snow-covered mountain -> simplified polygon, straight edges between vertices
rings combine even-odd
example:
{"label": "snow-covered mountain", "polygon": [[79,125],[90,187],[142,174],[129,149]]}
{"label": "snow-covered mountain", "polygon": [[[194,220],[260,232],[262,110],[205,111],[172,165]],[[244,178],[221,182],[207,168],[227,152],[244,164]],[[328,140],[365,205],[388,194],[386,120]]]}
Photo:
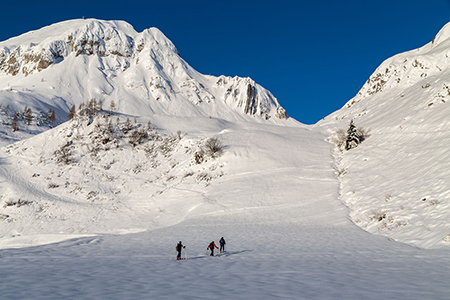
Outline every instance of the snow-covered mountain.
{"label": "snow-covered mountain", "polygon": [[[43,118],[39,118],[39,114],[55,111],[56,124],[66,121],[70,108],[93,99],[102,102],[104,110],[112,108],[117,112],[135,116],[158,115],[170,115],[184,117],[216,117],[230,119],[252,119],[259,122],[286,123],[287,114],[272,94],[249,78],[231,77],[223,76],[217,77],[200,74],[181,58],[174,44],[169,40],[157,28],[150,28],[138,34],[129,23],[121,21],[104,21],[92,19],[62,22],[0,42],[0,96],[2,108],[8,107],[9,114],[2,114],[2,122],[10,124],[15,112],[23,112],[26,107],[31,109],[37,122],[30,123],[41,125]],[[40,132],[49,128],[31,128]],[[1,131],[13,137],[12,131]]]}
{"label": "snow-covered mountain", "polygon": [[[184,298],[281,299],[447,299],[449,294],[448,275],[450,235],[449,142],[450,88],[450,25],[445,26],[432,42],[419,49],[397,55],[381,64],[357,95],[342,108],[315,125],[306,126],[287,116],[273,95],[249,78],[202,76],[180,58],[173,44],[154,27],[139,34],[126,22],[88,20],[75,20],[56,24],[0,43],[0,117],[1,121],[0,176],[0,256],[2,260],[0,292],[2,296],[17,299],[172,299],[178,295]],[[334,145],[341,130],[347,130],[351,120],[366,133],[365,140],[355,148],[346,151]],[[205,253],[206,245],[222,236],[227,240],[226,253],[214,258]],[[188,247],[182,251],[187,261],[175,262],[174,246],[180,239]]]}
{"label": "snow-covered mountain", "polygon": [[347,102],[345,106],[318,123],[318,127],[328,127],[332,133],[336,128],[347,129],[351,119],[358,126],[371,130],[370,137],[358,147],[342,154],[336,154],[341,184],[341,198],[350,209],[353,221],[370,232],[387,235],[397,240],[424,247],[431,247],[450,243],[450,187],[448,183],[450,172],[450,153],[448,149],[450,142],[450,26],[448,23],[429,43],[420,48],[393,56],[382,63],[370,77],[355,97]]}

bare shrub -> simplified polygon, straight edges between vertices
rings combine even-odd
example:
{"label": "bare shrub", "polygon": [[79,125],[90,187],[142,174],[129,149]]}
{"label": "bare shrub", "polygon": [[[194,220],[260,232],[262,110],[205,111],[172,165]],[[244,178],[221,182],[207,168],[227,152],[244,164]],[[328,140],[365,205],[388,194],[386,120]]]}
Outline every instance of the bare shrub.
{"label": "bare shrub", "polygon": [[54,183],[49,183],[47,187],[48,188],[50,189],[57,188],[60,186]]}
{"label": "bare shrub", "polygon": [[224,146],[221,139],[217,137],[214,137],[207,139],[204,145],[205,153],[210,156],[216,158],[214,157],[218,157],[222,155]]}
{"label": "bare shrub", "polygon": [[367,128],[359,127],[357,129],[357,133],[360,139],[360,143],[367,139],[371,134],[371,130]]}
{"label": "bare shrub", "polygon": [[347,171],[346,168],[341,167],[343,168],[336,167],[338,168],[335,168],[335,173],[337,177],[340,177],[345,175],[346,173],[347,175]]}
{"label": "bare shrub", "polygon": [[196,176],[196,180],[199,184],[199,182],[203,182],[203,181],[208,183],[209,182],[212,180],[212,176],[208,173],[206,172],[202,172],[200,173]]}
{"label": "bare shrub", "polygon": [[30,201],[19,199],[18,201],[14,201],[12,200],[5,202],[4,208],[13,206],[20,207],[23,205],[26,205],[32,203],[32,201]]}
{"label": "bare shrub", "polygon": [[387,202],[391,200],[392,199],[392,195],[391,194],[387,194],[385,197],[385,202]]}
{"label": "bare shrub", "polygon": [[194,157],[196,164],[201,164],[204,160],[204,158],[205,154],[203,150],[200,150],[194,153]]}
{"label": "bare shrub", "polygon": [[387,212],[382,210],[376,210],[372,211],[372,212],[370,216],[369,216],[371,220],[374,220],[380,222],[387,218]]}
{"label": "bare shrub", "polygon": [[87,200],[94,201],[96,196],[98,195],[98,192],[94,191],[90,191],[87,195],[86,198]]}
{"label": "bare shrub", "polygon": [[135,147],[140,144],[144,142],[148,137],[148,135],[146,131],[142,129],[138,129],[136,130],[132,130],[129,136],[129,144],[133,147]]}
{"label": "bare shrub", "polygon": [[439,200],[431,200],[428,205],[429,206],[436,206],[440,203]]}
{"label": "bare shrub", "polygon": [[343,150],[345,145],[346,137],[347,137],[346,134],[345,130],[341,129],[338,129],[336,132],[335,136],[331,137],[331,142],[335,144],[336,145],[338,149]]}
{"label": "bare shrub", "polygon": [[444,242],[449,243],[450,243],[450,231],[443,239]]}
{"label": "bare shrub", "polygon": [[184,173],[183,178],[189,177],[193,175],[195,173],[192,171],[186,171],[188,172]]}
{"label": "bare shrub", "polygon": [[169,135],[162,139],[161,143],[158,148],[159,152],[166,157],[166,158],[170,156],[171,152],[175,149],[176,144],[179,142],[178,138],[174,135]]}

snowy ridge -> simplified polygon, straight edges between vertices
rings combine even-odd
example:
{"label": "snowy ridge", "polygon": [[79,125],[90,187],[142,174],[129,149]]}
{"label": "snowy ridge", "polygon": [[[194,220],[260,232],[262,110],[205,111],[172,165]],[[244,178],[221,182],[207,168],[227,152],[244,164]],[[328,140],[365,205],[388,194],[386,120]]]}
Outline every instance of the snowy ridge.
{"label": "snowy ridge", "polygon": [[399,54],[383,62],[372,75],[357,95],[341,109],[321,121],[317,125],[329,127],[332,134],[338,128],[346,130],[352,118],[356,125],[371,130],[371,136],[358,147],[337,156],[338,168],[342,185],[341,198],[351,210],[350,214],[354,222],[370,232],[389,236],[396,240],[423,247],[438,247],[450,244],[450,193],[446,178],[448,178],[450,156],[447,150],[450,139],[450,73],[450,43],[449,34],[450,28],[447,24],[439,33],[433,41],[418,49]]}
{"label": "snowy ridge", "polygon": [[[197,72],[182,59],[173,43],[169,40],[156,28],[151,28],[138,33],[128,23],[121,21],[105,21],[91,19],[62,22],[0,42],[0,96],[3,106],[9,105],[17,111],[23,110],[25,102],[32,111],[54,109],[61,121],[67,120],[67,114],[73,105],[77,106],[93,98],[103,102],[105,110],[113,105],[116,111],[135,116],[141,116],[157,114],[164,115],[214,117],[239,120],[249,119],[258,122],[270,122],[278,124],[293,124],[296,120],[287,120],[287,114],[272,94],[249,78],[229,77],[222,76],[218,77],[203,75]],[[39,102],[38,106],[28,102]]]}

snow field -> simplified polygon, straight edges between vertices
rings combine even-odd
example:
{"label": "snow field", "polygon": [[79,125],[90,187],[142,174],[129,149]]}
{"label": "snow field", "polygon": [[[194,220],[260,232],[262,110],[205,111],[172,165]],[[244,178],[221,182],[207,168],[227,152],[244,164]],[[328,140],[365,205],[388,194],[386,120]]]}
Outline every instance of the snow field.
{"label": "snow field", "polygon": [[[1,285],[0,294],[13,299],[126,299],[172,299],[179,296],[188,299],[226,298],[231,299],[374,299],[384,298],[405,299],[446,299],[448,292],[449,257],[447,249],[423,250],[367,233],[357,227],[349,220],[347,208],[339,201],[339,183],[333,172],[332,147],[326,140],[326,133],[299,127],[288,128],[242,123],[220,131],[226,147],[224,155],[217,160],[224,164],[224,176],[207,186],[182,183],[155,197],[158,207],[171,213],[166,219],[149,225],[153,217],[151,210],[145,210],[137,204],[150,196],[145,191],[129,193],[137,197],[140,193],[140,202],[130,200],[111,217],[87,222],[82,215],[58,223],[84,222],[84,230],[98,233],[93,237],[76,238],[55,244],[17,249],[5,249],[0,251],[3,266],[0,276],[7,283]],[[217,257],[210,257],[205,248],[213,240],[217,242],[222,235],[227,240],[227,253]],[[100,233],[100,229],[110,226],[119,233],[121,223],[123,230],[134,228],[147,229],[142,232],[117,235]],[[180,239],[186,246],[188,260],[176,261],[175,245]],[[208,131],[208,121],[202,124],[203,134]],[[130,220],[129,212],[142,214]],[[23,226],[23,238],[30,226]],[[2,165],[2,170],[7,173],[9,167]],[[179,128],[186,128],[179,120]],[[190,136],[197,128],[191,128]]]}
{"label": "snow field", "polygon": [[[250,213],[189,219],[174,226],[143,233],[85,238],[39,247],[0,251],[3,266],[0,274],[5,282],[1,289],[2,295],[15,299],[80,299],[139,299],[146,298],[169,299],[180,297],[187,299],[229,298],[238,299],[371,299],[387,298],[402,299],[447,299],[449,288],[447,283],[449,258],[447,252],[440,250],[422,250],[366,233],[354,226],[308,226],[279,220],[270,222],[272,213],[268,211],[256,214]],[[227,254],[209,258],[206,248],[211,239],[218,240],[223,234],[227,240]],[[187,247],[188,260],[176,261],[175,245],[180,238]],[[263,219],[264,223],[253,222],[259,218]],[[286,211],[275,209],[277,215]]]}

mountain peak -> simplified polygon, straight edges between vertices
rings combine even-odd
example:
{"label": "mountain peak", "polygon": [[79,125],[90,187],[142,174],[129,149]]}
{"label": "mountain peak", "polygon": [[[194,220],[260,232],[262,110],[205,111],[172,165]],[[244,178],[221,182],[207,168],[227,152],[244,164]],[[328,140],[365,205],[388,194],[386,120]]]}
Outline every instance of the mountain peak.
{"label": "mountain peak", "polygon": [[67,120],[67,114],[73,105],[78,105],[93,98],[101,101],[107,108],[112,102],[119,112],[135,116],[163,115],[217,117],[227,119],[245,119],[253,121],[285,124],[287,117],[286,112],[271,93],[250,79],[246,78],[221,76],[217,77],[200,74],[181,58],[174,44],[157,28],[150,28],[138,33],[129,23],[122,21],[105,21],[93,19],[78,19],[58,23],[0,42],[0,94],[4,100],[3,106],[9,105],[13,110],[22,111],[26,105],[33,110],[55,110],[62,121]]}
{"label": "mountain peak", "polygon": [[450,22],[445,25],[444,26],[437,34],[434,40],[434,43],[439,44],[449,39],[450,37]]}

